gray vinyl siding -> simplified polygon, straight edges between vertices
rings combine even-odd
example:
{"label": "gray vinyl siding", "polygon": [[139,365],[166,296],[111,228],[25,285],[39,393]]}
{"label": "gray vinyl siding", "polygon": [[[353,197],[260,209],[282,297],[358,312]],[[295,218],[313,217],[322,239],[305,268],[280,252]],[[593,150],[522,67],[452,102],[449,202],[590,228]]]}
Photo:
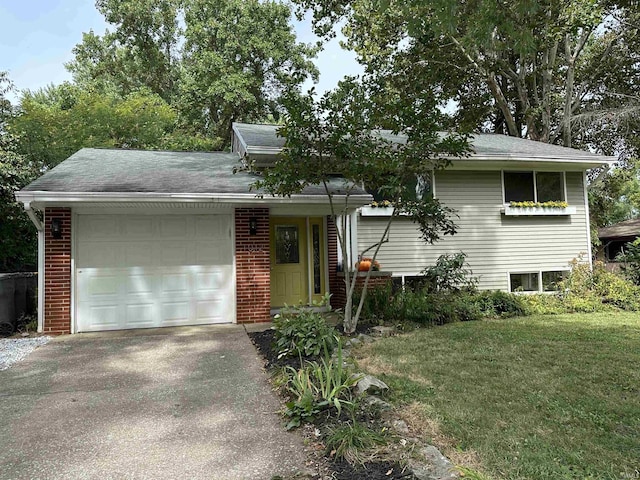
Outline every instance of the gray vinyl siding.
{"label": "gray vinyl siding", "polygon": [[[382,246],[378,256],[383,270],[391,270],[395,276],[418,274],[425,266],[433,265],[439,255],[463,251],[475,276],[479,277],[479,288],[509,290],[508,273],[567,270],[569,262],[580,254],[589,252],[582,172],[566,172],[567,202],[577,208],[576,214],[566,216],[512,217],[503,215],[502,180],[500,171],[449,171],[437,172],[435,182],[436,196],[446,205],[455,209],[460,217],[456,221],[458,228],[456,235],[444,237],[433,245],[429,245],[420,239],[416,226],[409,220],[401,218],[393,221],[388,242]],[[360,252],[379,240],[386,225],[387,217],[360,217],[358,224],[358,248]]]}

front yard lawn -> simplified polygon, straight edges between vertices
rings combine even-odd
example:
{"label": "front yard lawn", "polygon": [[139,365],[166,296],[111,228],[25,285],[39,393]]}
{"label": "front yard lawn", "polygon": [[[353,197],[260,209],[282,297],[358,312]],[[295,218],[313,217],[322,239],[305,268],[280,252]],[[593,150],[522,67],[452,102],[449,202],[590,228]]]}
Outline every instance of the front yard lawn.
{"label": "front yard lawn", "polygon": [[455,462],[462,463],[495,479],[640,479],[640,315],[631,313],[603,313],[529,317],[490,321],[459,323],[421,330],[380,340],[357,351],[359,367],[385,380],[391,388],[391,400],[406,416],[411,428],[442,449]]}

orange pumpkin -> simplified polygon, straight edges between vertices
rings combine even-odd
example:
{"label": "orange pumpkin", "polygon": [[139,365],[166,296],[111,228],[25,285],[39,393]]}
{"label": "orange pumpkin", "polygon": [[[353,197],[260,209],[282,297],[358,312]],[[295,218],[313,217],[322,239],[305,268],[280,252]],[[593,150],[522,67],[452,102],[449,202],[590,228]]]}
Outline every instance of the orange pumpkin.
{"label": "orange pumpkin", "polygon": [[370,270],[371,266],[371,262],[372,261],[363,259],[359,262],[356,265],[358,271],[366,271]]}
{"label": "orange pumpkin", "polygon": [[378,261],[372,262],[372,258],[362,258],[360,261],[355,264],[357,271],[370,271],[368,270],[379,271],[380,269],[380,265]]}

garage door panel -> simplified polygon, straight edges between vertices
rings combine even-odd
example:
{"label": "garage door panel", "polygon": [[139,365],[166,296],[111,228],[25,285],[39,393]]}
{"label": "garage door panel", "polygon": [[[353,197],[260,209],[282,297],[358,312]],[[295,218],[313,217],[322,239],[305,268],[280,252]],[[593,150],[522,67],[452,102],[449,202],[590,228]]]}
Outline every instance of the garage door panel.
{"label": "garage door panel", "polygon": [[87,293],[90,298],[116,296],[120,294],[120,280],[119,275],[115,274],[110,275],[108,274],[99,274],[95,275],[91,275],[88,279],[86,289],[87,287]]}
{"label": "garage door panel", "polygon": [[175,216],[173,217],[165,218],[160,221],[160,234],[162,238],[171,239],[186,239],[190,236],[189,233],[189,224],[193,222],[188,222],[189,217]]}
{"label": "garage door panel", "polygon": [[125,244],[124,247],[124,259],[123,266],[132,267],[138,266],[143,267],[150,266],[154,266],[155,262],[155,252],[151,245],[145,242],[137,242],[139,243]]}
{"label": "garage door panel", "polygon": [[125,310],[126,312],[126,325],[132,328],[138,328],[151,327],[155,326],[157,314],[157,310],[155,301],[150,303],[144,303],[131,305],[127,305]]}
{"label": "garage door panel", "polygon": [[190,265],[188,245],[183,242],[177,243],[168,243],[161,246],[160,251],[160,261],[163,266],[179,266]]}
{"label": "garage door panel", "polygon": [[88,330],[108,330],[121,328],[120,321],[121,317],[119,305],[97,305],[96,304],[89,306],[84,313],[91,319],[91,326],[87,325]]}
{"label": "garage door panel", "polygon": [[86,242],[88,248],[80,249],[77,256],[78,267],[85,268],[116,268],[121,266],[120,253],[118,247],[112,243],[101,241]]}
{"label": "garage door panel", "polygon": [[[217,323],[228,323],[233,321],[235,287],[233,283],[233,252],[230,233],[231,215],[80,215],[76,237],[76,265],[77,331],[88,331]],[[96,226],[102,225],[104,232],[120,232],[107,239],[96,234]]]}
{"label": "garage door panel", "polygon": [[187,295],[190,293],[189,277],[188,273],[179,273],[171,274],[163,273],[161,279],[161,296],[180,294]]}
{"label": "garage door panel", "polygon": [[83,238],[87,240],[95,239],[96,240],[103,241],[106,239],[118,239],[121,235],[120,223],[116,217],[111,215],[84,215],[79,217],[78,227],[83,233]]}
{"label": "garage door panel", "polygon": [[148,238],[154,235],[155,231],[154,226],[155,222],[153,216],[147,216],[141,215],[139,216],[123,216],[122,225],[123,223],[122,234],[124,239]]}
{"label": "garage door panel", "polygon": [[147,274],[132,274],[126,275],[125,292],[128,296],[155,296],[157,288],[156,289],[157,281],[156,277],[152,272]]}
{"label": "garage door panel", "polygon": [[161,302],[161,309],[162,325],[187,325],[191,323],[190,321],[192,317],[191,312],[191,302],[187,301],[181,302]]}

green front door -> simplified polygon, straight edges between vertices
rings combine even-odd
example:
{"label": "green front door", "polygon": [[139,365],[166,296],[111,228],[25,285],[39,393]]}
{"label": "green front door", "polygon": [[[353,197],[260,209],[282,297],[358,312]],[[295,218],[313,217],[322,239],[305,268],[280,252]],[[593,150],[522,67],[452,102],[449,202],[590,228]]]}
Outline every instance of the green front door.
{"label": "green front door", "polygon": [[307,248],[306,219],[297,217],[272,217],[270,223],[271,247],[271,307],[281,307],[285,305],[296,305],[300,303],[308,304],[308,252]]}

